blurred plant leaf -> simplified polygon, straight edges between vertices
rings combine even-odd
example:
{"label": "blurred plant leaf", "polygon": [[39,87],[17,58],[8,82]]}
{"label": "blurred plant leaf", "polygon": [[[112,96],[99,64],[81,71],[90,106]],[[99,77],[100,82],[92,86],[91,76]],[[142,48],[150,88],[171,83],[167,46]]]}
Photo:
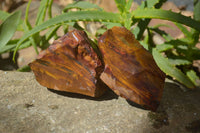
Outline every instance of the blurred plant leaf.
{"label": "blurred plant leaf", "polygon": [[0,26],[0,49],[1,49],[6,46],[6,45],[12,37],[14,34],[20,21],[21,16],[21,12],[19,11],[17,11],[15,12],[8,17]]}
{"label": "blurred plant leaf", "polygon": [[150,9],[147,8],[143,9],[137,9],[132,12],[132,16],[136,19],[149,18],[161,19],[168,20],[173,22],[177,22],[183,24],[184,24],[197,30],[200,31],[200,22],[196,21],[190,17],[185,16],[180,14],[181,13],[177,13],[170,11],[159,9]]}
{"label": "blurred plant leaf", "polygon": [[194,0],[194,19],[200,22],[200,0]]}
{"label": "blurred plant leaf", "polygon": [[170,58],[168,59],[170,63],[174,65],[175,66],[184,65],[188,65],[192,64],[192,62],[184,58],[178,57],[174,58]]}
{"label": "blurred plant leaf", "polygon": [[68,4],[63,10],[63,12],[66,12],[70,9],[77,8],[75,9],[88,10],[95,9],[102,10],[98,5],[91,3],[87,1],[78,1],[71,4]]}
{"label": "blurred plant leaf", "polygon": [[[24,31],[25,33],[32,29],[32,27],[28,19],[29,7],[30,9],[31,1],[33,0],[29,0],[28,4],[26,8],[25,16],[24,23],[23,22]],[[36,38],[35,40],[33,35],[29,37],[29,39],[37,54],[39,53],[37,49],[37,45],[35,41],[36,41]]]}
{"label": "blurred plant leaf", "polygon": [[[19,40],[18,39],[16,40],[10,40],[7,44],[7,45],[0,49],[0,54],[7,52],[11,52],[15,50],[16,45]],[[25,41],[20,45],[19,50],[25,48],[29,47],[30,45],[31,47],[31,43],[28,39],[27,41]]]}
{"label": "blurred plant leaf", "polygon": [[160,52],[163,52],[171,49],[175,47],[174,46],[170,44],[167,44],[163,43],[165,44],[156,45],[156,49]]}
{"label": "blurred plant leaf", "polygon": [[5,21],[8,16],[10,16],[10,14],[1,10],[0,11],[0,19],[1,21]]}
{"label": "blurred plant leaf", "polygon": [[157,27],[150,27],[149,29],[157,33],[161,36],[167,41],[173,40],[173,38],[169,33],[168,35],[165,31],[161,30],[156,26]]}
{"label": "blurred plant leaf", "polygon": [[197,75],[195,71],[190,69],[190,71],[189,69],[186,73],[187,75],[190,79],[196,86],[200,86],[200,79]]}
{"label": "blurred plant leaf", "polygon": [[175,23],[176,26],[182,31],[185,36],[186,37],[191,38],[192,37],[192,33],[188,31],[186,27],[179,23]]}

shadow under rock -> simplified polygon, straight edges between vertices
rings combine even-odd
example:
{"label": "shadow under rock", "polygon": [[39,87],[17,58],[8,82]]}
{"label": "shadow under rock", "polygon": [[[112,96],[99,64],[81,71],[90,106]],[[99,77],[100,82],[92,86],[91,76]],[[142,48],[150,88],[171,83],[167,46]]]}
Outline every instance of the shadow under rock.
{"label": "shadow under rock", "polygon": [[126,100],[128,104],[134,107],[145,110],[149,110],[144,107],[132,101],[128,100]]}
{"label": "shadow under rock", "polygon": [[114,99],[118,99],[118,95],[115,94],[112,90],[108,89],[107,90],[102,96],[98,97],[92,97],[76,93],[74,93],[63,91],[54,90],[49,88],[47,88],[48,90],[59,95],[65,96],[73,98],[85,99],[99,101],[110,100]]}
{"label": "shadow under rock", "polygon": [[[13,57],[13,52],[9,52],[11,53],[5,53],[4,56],[5,56],[7,57],[3,57],[3,55],[4,54],[0,55],[0,70],[8,71],[17,70],[19,68],[17,63],[14,63],[12,59]],[[19,56],[18,51],[15,57],[15,59],[16,61]]]}
{"label": "shadow under rock", "polygon": [[194,125],[192,122],[196,120],[198,118],[200,118],[200,108],[199,104],[200,98],[200,91],[199,87],[193,90],[189,89],[184,90],[176,83],[170,81],[170,82],[167,81],[166,80],[162,98],[159,106],[156,112],[149,112],[148,115],[149,118],[152,122],[152,126],[156,129],[158,129],[164,126],[172,125],[171,126],[171,127],[165,129],[177,129],[177,133],[180,129],[180,131],[191,131],[195,130],[195,133],[200,132],[200,128],[196,127],[200,125],[197,121]]}

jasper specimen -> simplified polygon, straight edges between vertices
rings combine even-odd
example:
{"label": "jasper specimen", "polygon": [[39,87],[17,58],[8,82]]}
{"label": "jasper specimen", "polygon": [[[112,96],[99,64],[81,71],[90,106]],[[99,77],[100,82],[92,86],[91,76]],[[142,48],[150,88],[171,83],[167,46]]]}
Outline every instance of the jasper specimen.
{"label": "jasper specimen", "polygon": [[105,85],[100,79],[100,75],[105,67],[102,62],[91,46],[90,42],[85,32],[77,30],[73,30],[68,33],[57,40],[47,49],[41,52],[38,56],[36,60],[29,64],[35,75],[37,81],[42,85],[51,89],[76,93],[78,93],[94,97],[98,97],[104,93],[106,89],[104,85]]}
{"label": "jasper specimen", "polygon": [[165,75],[159,68],[156,64],[151,54],[145,49],[143,47],[135,38],[133,34],[124,27],[114,27],[107,31],[100,37],[98,41],[99,47],[103,55],[103,59],[105,64],[105,71],[101,74],[101,78],[116,94],[136,103],[148,109],[155,111],[157,108],[161,99],[164,85]]}

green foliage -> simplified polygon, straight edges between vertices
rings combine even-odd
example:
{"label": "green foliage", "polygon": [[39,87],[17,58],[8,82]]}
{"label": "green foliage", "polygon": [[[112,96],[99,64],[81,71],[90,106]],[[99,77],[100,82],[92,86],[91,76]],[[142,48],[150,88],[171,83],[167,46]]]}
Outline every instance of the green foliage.
{"label": "green foliage", "polygon": [[175,65],[171,64],[168,59],[162,56],[161,53],[160,53],[154,48],[152,53],[154,57],[154,58],[158,65],[163,71],[164,72],[169,75],[171,76],[183,84],[184,84],[189,88],[193,88],[195,87],[191,80],[182,72],[177,68],[176,69]]}
{"label": "green foliage", "polygon": [[[166,74],[189,88],[194,88],[199,85],[199,77],[196,73],[192,64],[194,60],[200,60],[200,50],[194,46],[199,42],[200,24],[200,17],[199,10],[200,4],[199,0],[194,1],[194,19],[185,16],[179,13],[159,9],[166,0],[151,0],[143,1],[141,5],[136,10],[132,11],[131,6],[134,0],[115,0],[119,13],[106,12],[95,4],[84,1],[75,2],[66,6],[63,10],[62,14],[52,18],[51,12],[51,8],[53,0],[42,0],[38,12],[35,25],[32,27],[29,22],[28,16],[29,8],[31,1],[29,1],[26,11],[26,16],[22,24],[20,23],[19,14],[19,11],[11,15],[7,13],[0,11],[0,20],[3,21],[1,26],[0,33],[8,32],[3,29],[10,19],[16,19],[15,26],[8,27],[11,29],[9,37],[2,34],[0,34],[0,54],[9,51],[14,51],[14,57],[18,50],[33,45],[37,53],[37,46],[44,50],[49,46],[48,42],[52,37],[57,38],[56,32],[59,27],[63,27],[63,31],[67,32],[69,26],[73,26],[75,28],[85,30],[77,23],[81,20],[85,24],[88,22],[99,22],[104,25],[97,32],[97,37],[101,35],[106,30],[114,26],[123,26],[132,31],[143,46],[151,52],[157,64]],[[147,26],[152,19],[159,19],[168,20],[174,22],[178,28],[182,31],[185,37],[179,39],[175,39],[165,32],[159,29],[163,26],[171,27],[166,25],[159,25],[152,27]],[[154,33],[157,33],[165,39],[164,43],[159,45],[155,44],[152,38]],[[16,29],[24,32],[23,37],[12,41],[11,37]],[[48,30],[45,35],[41,36],[40,32],[47,29]],[[144,38],[144,31],[147,29],[148,33]],[[71,9],[78,9],[75,11],[71,11]],[[183,25],[190,27],[189,29]],[[25,68],[20,71],[26,70]],[[48,14],[48,17],[45,15]]]}
{"label": "green foliage", "polygon": [[0,25],[0,52],[2,48],[4,48],[9,41],[11,39],[15,32],[19,23],[21,15],[21,12],[18,11],[14,13],[7,17],[4,22]]}
{"label": "green foliage", "polygon": [[194,19],[200,22],[200,0],[194,0]]}
{"label": "green foliage", "polygon": [[198,22],[193,19],[192,18],[181,15],[181,14],[170,11],[160,9],[156,9],[146,8],[144,9],[138,9],[132,12],[132,16],[136,19],[151,18],[159,19],[170,20],[170,21],[180,23],[186,25],[199,31],[200,31],[200,27],[199,22]]}
{"label": "green foliage", "polygon": [[68,4],[63,10],[63,12],[66,12],[70,9],[74,9],[74,8],[82,10],[90,10],[94,9],[95,11],[95,9],[102,10],[99,6],[86,1],[78,1],[80,2],[75,2],[71,4]]}
{"label": "green foliage", "polygon": [[10,14],[6,12],[0,10],[0,20],[5,21],[5,20]]}

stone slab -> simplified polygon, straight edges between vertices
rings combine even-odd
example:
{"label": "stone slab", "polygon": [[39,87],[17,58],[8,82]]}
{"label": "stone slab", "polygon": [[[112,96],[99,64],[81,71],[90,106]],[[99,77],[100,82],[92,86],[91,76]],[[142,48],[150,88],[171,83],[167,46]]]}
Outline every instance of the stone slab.
{"label": "stone slab", "polygon": [[0,133],[67,133],[71,132],[76,133],[132,133],[170,133],[168,132],[179,133],[192,132],[196,133],[200,132],[200,88],[192,91],[183,92],[178,85],[168,80],[165,83],[164,93],[161,104],[156,113],[136,107],[132,104],[127,102],[125,99],[118,97],[112,92],[110,91],[98,99],[75,94],[52,91],[38,84],[35,79],[33,73],[12,72],[0,71]]}

